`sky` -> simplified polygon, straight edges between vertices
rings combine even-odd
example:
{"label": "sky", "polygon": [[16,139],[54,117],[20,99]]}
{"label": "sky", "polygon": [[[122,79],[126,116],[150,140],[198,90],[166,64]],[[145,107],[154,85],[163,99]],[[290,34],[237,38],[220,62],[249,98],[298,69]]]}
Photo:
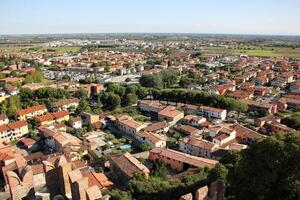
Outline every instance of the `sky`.
{"label": "sky", "polygon": [[60,33],[200,33],[255,34],[278,35],[300,35],[300,0],[0,0],[0,34],[37,34]]}

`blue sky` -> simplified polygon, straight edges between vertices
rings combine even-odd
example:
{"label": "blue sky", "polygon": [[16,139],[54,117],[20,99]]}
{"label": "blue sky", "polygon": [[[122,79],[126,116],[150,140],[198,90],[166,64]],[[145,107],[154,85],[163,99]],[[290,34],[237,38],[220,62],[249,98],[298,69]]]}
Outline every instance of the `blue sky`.
{"label": "blue sky", "polygon": [[124,33],[128,32],[177,33],[223,33],[246,34],[264,34],[287,35],[300,35],[300,0],[0,0],[0,34],[63,33],[104,33],[119,32]]}

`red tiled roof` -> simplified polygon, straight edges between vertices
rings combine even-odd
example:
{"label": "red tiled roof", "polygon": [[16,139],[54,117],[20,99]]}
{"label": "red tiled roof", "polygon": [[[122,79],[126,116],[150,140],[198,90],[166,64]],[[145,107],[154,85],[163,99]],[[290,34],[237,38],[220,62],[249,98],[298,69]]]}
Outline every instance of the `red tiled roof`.
{"label": "red tiled roof", "polygon": [[38,105],[36,106],[30,107],[25,109],[19,110],[16,111],[16,114],[19,115],[24,115],[35,112],[35,111],[46,110],[46,107],[43,105]]}
{"label": "red tiled roof", "polygon": [[14,156],[12,152],[0,152],[0,161],[4,161],[14,159]]}
{"label": "red tiled roof", "polygon": [[221,109],[207,106],[200,106],[200,109],[207,110],[213,112],[222,112],[225,110]]}
{"label": "red tiled roof", "polygon": [[65,110],[61,110],[63,111],[59,111],[51,114],[57,119],[58,118],[66,117],[64,116],[69,115],[69,112]]}
{"label": "red tiled roof", "polygon": [[48,113],[48,114],[36,117],[38,122],[43,122],[47,121],[52,120],[55,118],[51,113]]}
{"label": "red tiled roof", "polygon": [[186,163],[192,166],[197,167],[212,167],[214,166],[219,162],[214,160],[193,156],[188,154],[173,150],[169,149],[159,148],[155,148],[151,150],[150,153],[158,154],[161,156],[173,159],[181,162]]}
{"label": "red tiled roof", "polygon": [[6,125],[1,125],[0,128],[0,132],[3,132],[9,130],[11,129]]}
{"label": "red tiled roof", "polygon": [[108,189],[112,187],[113,185],[114,184],[110,181],[109,180],[103,173],[99,173],[89,172],[87,175],[88,179],[88,183],[89,187],[96,185],[97,186],[101,188],[102,189]]}
{"label": "red tiled roof", "polygon": [[37,142],[31,138],[22,138],[20,141],[26,146],[28,147],[33,145]]}
{"label": "red tiled roof", "polygon": [[24,79],[24,78],[10,77],[6,78],[0,79],[0,81],[4,81],[8,83],[20,81],[23,81]]}
{"label": "red tiled roof", "polygon": [[13,122],[7,125],[10,129],[17,129],[22,127],[27,126],[27,121],[23,120],[19,121]]}

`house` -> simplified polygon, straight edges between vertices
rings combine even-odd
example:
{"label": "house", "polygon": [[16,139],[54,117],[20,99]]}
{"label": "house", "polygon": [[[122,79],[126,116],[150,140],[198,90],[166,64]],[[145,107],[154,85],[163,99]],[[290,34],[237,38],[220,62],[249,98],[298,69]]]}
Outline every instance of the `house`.
{"label": "house", "polygon": [[255,87],[254,90],[254,95],[259,96],[264,96],[266,94],[267,90],[267,88],[265,87]]}
{"label": "house", "polygon": [[96,173],[91,171],[84,175],[87,177],[88,177],[88,182],[89,186],[96,186],[100,189],[111,189],[113,186],[113,182],[110,181],[105,175],[106,174],[100,173]]}
{"label": "house", "polygon": [[83,112],[82,114],[81,112],[82,125],[86,125],[95,123],[99,121],[100,119],[99,115],[95,115],[87,112]]}
{"label": "house", "polygon": [[277,78],[275,78],[275,79],[271,81],[271,86],[275,87],[276,88],[282,88],[286,87],[288,83],[287,80],[279,77]]}
{"label": "house", "polygon": [[188,115],[186,116],[182,119],[181,120],[182,123],[185,124],[197,127],[202,126],[201,124],[206,121],[206,118],[199,116],[192,115]]}
{"label": "house", "polygon": [[201,134],[201,130],[198,129],[192,126],[188,125],[180,125],[176,127],[177,130],[182,133],[189,136],[192,135],[199,135]]}
{"label": "house", "polygon": [[151,150],[150,149],[149,159],[150,161],[154,161],[161,160],[168,166],[169,166],[173,169],[180,171],[184,171],[190,168],[201,168],[208,167],[212,168],[219,162],[214,160],[202,158],[194,156],[177,151],[169,149],[161,148],[155,148]]}
{"label": "house", "polygon": [[11,77],[6,77],[8,78],[4,78],[0,79],[0,86],[4,87],[5,86],[7,85],[5,84],[12,83],[19,83],[23,82],[24,78],[22,77],[23,78]]}
{"label": "house", "polygon": [[122,132],[128,135],[134,136],[135,134],[147,126],[141,124],[137,122],[132,118],[128,116],[121,116],[116,119],[115,123],[118,129]]}
{"label": "house", "polygon": [[240,143],[250,143],[254,141],[259,139],[263,139],[267,137],[263,135],[258,133],[258,132],[252,130],[239,124],[234,124],[230,126],[231,129],[236,131],[236,140]]}
{"label": "house", "polygon": [[184,117],[184,113],[178,110],[176,110],[176,108],[172,106],[168,106],[162,110],[158,113],[158,120],[161,121],[166,121],[172,126],[174,125],[180,120]]}
{"label": "house", "polygon": [[220,109],[212,107],[205,106],[201,106],[198,109],[198,113],[199,111],[200,115],[210,118],[214,118],[224,120],[226,119],[227,111],[223,109]]}
{"label": "house", "polygon": [[292,91],[299,91],[300,89],[300,81],[298,80],[299,81],[292,82],[290,85],[289,90]]}
{"label": "house", "polygon": [[270,122],[275,121],[279,123],[280,123],[281,119],[280,121],[280,118],[274,115],[269,115],[264,117],[258,118],[257,117],[254,121],[254,124],[259,127],[263,127],[265,124]]}
{"label": "house", "polygon": [[298,111],[300,110],[300,100],[298,99],[287,98],[283,97],[284,98],[280,98],[278,102],[278,103],[282,105],[278,105],[280,106],[282,110],[289,109],[295,110]]}
{"label": "house", "polygon": [[201,138],[195,137],[189,137],[191,138],[186,137],[188,138],[183,138],[183,139],[179,141],[179,150],[186,153],[191,155],[203,157],[208,158],[212,158],[212,153],[217,150],[219,145],[208,141]]}
{"label": "house", "polygon": [[53,104],[51,108],[54,112],[63,110],[74,111],[75,111],[78,106],[79,102],[78,104],[78,99],[74,98],[70,98],[72,99],[61,99],[57,101],[54,103]]}
{"label": "house", "polygon": [[150,172],[148,168],[135,158],[129,153],[127,152],[128,153],[110,155],[109,159],[110,169],[114,176],[118,179],[120,184],[127,185],[130,179],[137,173],[142,173],[147,177],[149,176]]}
{"label": "house", "polygon": [[20,141],[20,142],[23,146],[24,147],[27,149],[29,149],[34,145],[36,144],[36,141],[31,138],[22,138]]}
{"label": "house", "polygon": [[296,130],[294,129],[289,127],[276,121],[270,121],[272,122],[268,122],[266,125],[268,130],[270,130],[272,132],[284,132],[288,133],[293,132]]}
{"label": "house", "polygon": [[165,121],[160,121],[162,122],[158,122],[150,124],[142,130],[149,132],[152,132],[158,134],[160,134],[167,133],[169,129],[169,124]]}
{"label": "house", "polygon": [[138,132],[137,132],[135,136],[134,136],[136,140],[140,142],[141,143],[146,143],[150,145],[152,147],[150,148],[161,147],[165,147],[166,145],[167,138],[161,135],[156,134],[151,132],[144,131],[140,131]]}
{"label": "house", "polygon": [[1,139],[5,139],[12,140],[23,136],[29,133],[28,126],[27,122],[24,120],[20,121],[12,122],[11,123],[3,125],[0,126],[0,137]]}
{"label": "house", "polygon": [[36,121],[41,125],[51,125],[55,123],[55,117],[50,113],[47,114],[39,116],[36,117]]}
{"label": "house", "polygon": [[189,104],[185,104],[183,108],[185,114],[190,115],[196,115],[198,112],[198,106]]}
{"label": "house", "polygon": [[70,119],[69,122],[72,128],[77,129],[82,128],[82,122],[81,117],[77,117]]}
{"label": "house", "polygon": [[69,112],[65,110],[63,110],[53,113],[48,113],[48,114],[36,117],[37,122],[41,125],[51,125],[55,123],[61,123],[69,120]]}
{"label": "house", "polygon": [[165,108],[165,106],[157,102],[149,100],[140,100],[138,103],[139,108],[141,111],[153,113],[157,114],[159,112],[163,109]]}
{"label": "house", "polygon": [[232,91],[227,93],[226,96],[229,97],[236,99],[245,100],[251,99],[253,96],[254,95],[250,92],[242,90],[235,90],[237,91]]}
{"label": "house", "polygon": [[4,114],[0,114],[0,125],[8,124],[9,122],[9,121],[8,117]]}
{"label": "house", "polygon": [[16,115],[19,120],[25,120],[29,119],[45,114],[47,112],[47,108],[43,105],[36,105],[38,106],[27,107],[29,108],[18,110],[16,111]]}
{"label": "house", "polygon": [[213,138],[212,143],[217,144],[218,146],[226,148],[227,146],[226,144],[234,140],[235,140],[236,136],[236,131],[231,129],[225,128],[223,127]]}
{"label": "house", "polygon": [[11,86],[7,86],[5,89],[8,95],[10,96],[17,95],[19,93],[19,89],[16,87]]}
{"label": "house", "polygon": [[57,123],[61,123],[69,120],[69,112],[65,110],[60,110],[62,111],[59,111],[51,114],[54,116],[55,120]]}
{"label": "house", "polygon": [[283,78],[281,79],[286,80],[287,83],[290,83],[294,81],[294,74],[291,72],[283,72],[280,74],[280,78]]}
{"label": "house", "polygon": [[257,102],[253,101],[248,101],[246,102],[248,105],[248,109],[251,110],[266,110],[268,113],[273,114],[277,113],[277,106],[276,104],[264,103]]}
{"label": "house", "polygon": [[98,156],[96,151],[100,149],[106,145],[107,143],[105,138],[106,134],[105,132],[99,131],[93,131],[91,132],[86,133],[83,135],[83,139],[84,145],[88,150],[90,154],[97,158]]}
{"label": "house", "polygon": [[38,128],[39,132],[39,134],[44,140],[46,146],[49,150],[57,152],[63,152],[66,158],[70,161],[80,160],[82,155],[83,155],[87,154],[87,150],[84,149],[84,146],[82,141],[78,138],[77,137],[67,133],[63,132],[59,132],[55,130],[52,130],[46,127],[42,126]]}

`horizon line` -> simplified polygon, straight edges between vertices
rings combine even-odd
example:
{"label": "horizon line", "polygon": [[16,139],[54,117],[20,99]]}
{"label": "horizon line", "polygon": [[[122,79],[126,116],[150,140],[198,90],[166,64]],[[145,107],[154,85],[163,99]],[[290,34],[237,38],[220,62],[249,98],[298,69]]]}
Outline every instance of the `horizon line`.
{"label": "horizon line", "polygon": [[85,35],[92,34],[94,35],[99,34],[167,34],[165,35],[172,34],[176,34],[185,35],[183,34],[190,35],[192,34],[197,35],[227,35],[246,36],[275,36],[296,37],[300,37],[300,34],[296,35],[297,34],[280,34],[260,33],[210,33],[190,32],[78,32],[76,33],[67,32],[63,33],[8,33],[4,34],[0,33],[0,36],[16,36],[35,35],[82,35],[87,34]]}

